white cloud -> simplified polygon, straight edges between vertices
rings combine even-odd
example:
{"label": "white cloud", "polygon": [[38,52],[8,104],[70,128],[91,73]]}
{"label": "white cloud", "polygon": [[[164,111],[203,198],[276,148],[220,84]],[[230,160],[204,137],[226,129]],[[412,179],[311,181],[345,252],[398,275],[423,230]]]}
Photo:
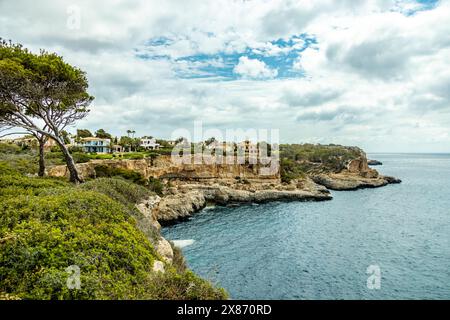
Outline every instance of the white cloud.
{"label": "white cloud", "polygon": [[[359,145],[372,151],[449,151],[450,103],[450,4],[444,0],[433,10],[421,11],[411,16],[393,11],[400,2],[387,0],[356,1],[285,1],[279,0],[231,1],[227,0],[209,1],[99,1],[77,0],[31,2],[24,0],[0,1],[0,24],[1,36],[21,43],[35,51],[42,48],[62,54],[67,61],[87,71],[91,91],[96,97],[89,116],[78,124],[94,130],[101,126],[119,136],[132,127],[138,134],[170,137],[171,132],[179,127],[191,128],[193,120],[202,119],[207,126],[229,127],[280,128],[282,140],[288,142],[328,142]],[[318,42],[315,48],[306,49],[294,64],[295,69],[305,72],[305,78],[275,79],[278,71],[249,55],[241,57],[234,70],[243,80],[225,81],[218,79],[179,79],[174,71],[194,68],[192,62],[168,60],[143,60],[136,57],[148,39],[165,36],[178,41],[174,46],[159,46],[156,53],[176,58],[189,55],[242,52],[248,47],[258,50],[267,57],[278,58],[286,49],[272,45],[269,41],[304,33],[314,35]],[[67,8],[75,4],[81,8],[80,30],[67,30]],[[409,0],[399,11],[415,9]],[[212,62],[219,67],[226,62],[218,59]]]}
{"label": "white cloud", "polygon": [[234,71],[237,75],[238,74],[244,78],[257,79],[264,79],[273,78],[277,76],[277,70],[269,68],[264,62],[257,59],[251,59],[245,56],[239,58],[239,63],[235,66]]}

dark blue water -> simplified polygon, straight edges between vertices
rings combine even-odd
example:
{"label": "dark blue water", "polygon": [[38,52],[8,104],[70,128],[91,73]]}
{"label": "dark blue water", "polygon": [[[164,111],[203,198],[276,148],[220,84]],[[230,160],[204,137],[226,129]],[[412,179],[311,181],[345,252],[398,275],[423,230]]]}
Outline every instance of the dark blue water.
{"label": "dark blue water", "polygon": [[[195,243],[182,249],[189,265],[195,272],[225,288],[233,299],[450,299],[450,155],[378,154],[369,156],[383,162],[384,166],[376,167],[380,172],[401,178],[404,183],[381,188],[344,192],[333,192],[334,200],[325,202],[308,202],[274,203],[227,208],[219,207],[200,212],[188,221],[163,229],[163,235],[169,239],[194,239]],[[381,289],[367,289],[368,265],[378,265],[381,272]]]}

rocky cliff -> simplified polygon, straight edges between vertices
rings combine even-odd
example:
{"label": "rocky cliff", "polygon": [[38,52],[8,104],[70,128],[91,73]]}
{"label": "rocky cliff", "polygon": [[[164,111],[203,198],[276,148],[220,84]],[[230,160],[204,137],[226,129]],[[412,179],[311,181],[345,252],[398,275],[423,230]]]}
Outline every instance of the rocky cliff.
{"label": "rocky cliff", "polygon": [[172,192],[164,197],[155,208],[154,215],[160,223],[165,224],[188,217],[203,208],[209,203],[224,205],[248,203],[259,203],[278,200],[283,201],[314,201],[329,200],[332,198],[328,190],[324,187],[319,185],[308,179],[303,184],[301,189],[294,185],[284,186],[279,185],[275,188],[266,188],[260,185],[243,186],[236,184],[227,186],[218,184],[208,185],[196,183],[184,184],[180,184],[177,188],[173,188]]}
{"label": "rocky cliff", "polygon": [[333,172],[322,174],[315,174],[311,176],[314,182],[324,186],[329,189],[334,190],[354,190],[364,188],[374,188],[384,186],[393,183],[400,183],[401,180],[393,177],[380,175],[376,170],[369,167],[367,158],[365,153],[361,151],[358,158],[350,160],[346,165],[344,169],[337,173]]}
{"label": "rocky cliff", "polygon": [[[115,168],[119,168],[131,170],[141,173],[146,178],[152,177],[162,179],[207,181],[232,180],[238,178],[254,182],[271,181],[275,183],[279,183],[279,176],[278,172],[271,175],[260,175],[260,166],[256,164],[240,164],[236,163],[232,164],[221,163],[217,163],[216,158],[212,157],[207,158],[205,162],[201,164],[186,163],[174,163],[170,156],[162,155],[153,160],[148,158],[137,160],[122,159],[112,160],[92,160],[86,163],[81,163],[76,165],[82,178],[95,178],[95,167],[99,165],[106,165]],[[66,166],[62,165],[53,167],[48,170],[48,175],[53,176],[68,176],[68,172]]]}
{"label": "rocky cliff", "polygon": [[[328,170],[314,170],[302,178],[293,180],[288,183],[281,183],[280,172],[270,175],[260,175],[260,166],[247,164],[217,164],[213,159],[209,163],[197,164],[180,164],[172,162],[170,156],[160,156],[155,159],[127,160],[94,160],[88,163],[76,164],[82,178],[96,178],[96,166],[100,165],[131,170],[138,172],[146,178],[158,178],[166,182],[165,192],[163,198],[150,199],[146,202],[139,205],[139,209],[144,213],[156,228],[160,228],[159,222],[164,224],[188,217],[197,211],[205,207],[207,203],[214,203],[222,205],[228,205],[234,203],[257,203],[276,200],[293,201],[328,200],[332,198],[328,189],[335,190],[353,190],[361,188],[372,188],[400,182],[398,179],[381,175],[375,170],[369,167],[365,153],[358,149],[357,156],[338,165],[341,169],[337,172]],[[50,169],[48,173],[53,176],[68,176],[66,166],[57,166]],[[167,254],[160,254],[170,260],[170,251],[167,244],[162,239],[160,247]]]}

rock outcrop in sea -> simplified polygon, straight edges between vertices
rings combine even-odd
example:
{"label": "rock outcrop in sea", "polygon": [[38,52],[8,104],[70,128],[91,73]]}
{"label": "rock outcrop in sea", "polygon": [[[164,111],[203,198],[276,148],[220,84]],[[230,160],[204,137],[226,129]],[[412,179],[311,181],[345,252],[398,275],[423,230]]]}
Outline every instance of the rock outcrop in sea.
{"label": "rock outcrop in sea", "polygon": [[384,164],[383,163],[377,160],[373,160],[369,159],[368,161],[368,165],[372,166],[376,166]]}

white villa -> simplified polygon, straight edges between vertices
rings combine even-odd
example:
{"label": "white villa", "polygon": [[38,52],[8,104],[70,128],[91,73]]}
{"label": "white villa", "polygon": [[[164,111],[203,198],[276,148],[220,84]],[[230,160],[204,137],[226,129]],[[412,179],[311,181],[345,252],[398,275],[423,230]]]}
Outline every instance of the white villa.
{"label": "white villa", "polygon": [[154,150],[159,149],[160,145],[161,144],[156,143],[156,139],[154,138],[144,138],[140,139],[140,147],[142,147],[148,150]]}
{"label": "white villa", "polygon": [[89,138],[81,138],[81,141],[77,143],[77,146],[82,147],[84,152],[91,153],[110,153],[111,151],[111,146],[110,148],[111,140],[109,139],[91,137],[87,137]]}

